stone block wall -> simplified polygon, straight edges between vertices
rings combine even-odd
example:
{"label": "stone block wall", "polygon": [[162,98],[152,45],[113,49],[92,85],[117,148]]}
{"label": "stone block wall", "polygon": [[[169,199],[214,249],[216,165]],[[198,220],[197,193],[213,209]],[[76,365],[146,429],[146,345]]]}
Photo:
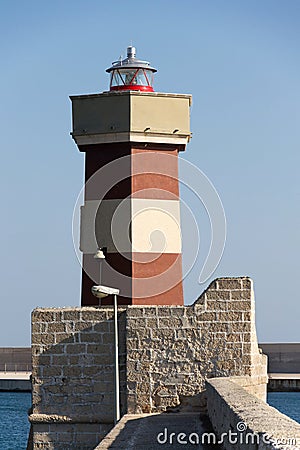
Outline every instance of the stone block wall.
{"label": "stone block wall", "polygon": [[[32,312],[32,400],[33,406],[30,420],[33,425],[33,435],[34,449],[58,449],[63,448],[84,450],[93,448],[113,426],[114,384],[114,333],[113,312],[112,308],[68,308],[56,309],[37,309]],[[124,412],[126,410],[125,381],[125,348],[124,344],[125,320],[124,312],[120,308],[118,316],[120,339],[119,349],[120,359],[120,378],[121,400]]]}
{"label": "stone block wall", "polygon": [[244,382],[237,383],[238,379],[226,378],[217,378],[206,381],[207,403],[208,413],[210,420],[219,441],[225,450],[273,450],[277,449],[286,450],[295,450],[300,448],[300,425],[296,422],[256,397],[250,394],[240,385]]}
{"label": "stone block wall", "polygon": [[128,413],[142,413],[163,411],[170,407],[194,403],[192,397],[204,390],[205,380],[212,377],[225,376],[246,376],[253,378],[251,383],[244,379],[245,388],[262,399],[266,399],[267,367],[266,357],[259,352],[255,327],[255,309],[252,279],[246,278],[222,278],[215,280],[192,306],[162,307],[128,307],[126,324]]}
{"label": "stone block wall", "polygon": [[[261,398],[265,398],[266,386],[266,359],[259,351],[256,338],[254,312],[254,298],[252,282],[249,278],[223,278],[215,280],[192,306],[126,306],[118,309],[120,358],[120,384],[122,413],[159,412],[174,408],[185,410],[203,405],[202,393],[205,388],[205,379],[214,377],[244,376],[244,386]],[[33,426],[33,449],[92,449],[95,441],[100,441],[113,425],[114,378],[113,373],[114,356],[113,341],[113,309],[109,307],[86,307],[82,308],[36,309],[32,315],[33,410],[30,419]],[[62,438],[67,439],[66,427],[70,428],[70,441],[63,443]],[[83,432],[87,441],[83,448]]]}
{"label": "stone block wall", "polygon": [[66,420],[57,419],[57,422],[46,419],[43,423],[38,417],[32,420],[33,434],[33,441],[30,448],[42,450],[90,450],[95,448],[104,437],[112,428],[111,424],[88,423],[84,422],[70,422]]}

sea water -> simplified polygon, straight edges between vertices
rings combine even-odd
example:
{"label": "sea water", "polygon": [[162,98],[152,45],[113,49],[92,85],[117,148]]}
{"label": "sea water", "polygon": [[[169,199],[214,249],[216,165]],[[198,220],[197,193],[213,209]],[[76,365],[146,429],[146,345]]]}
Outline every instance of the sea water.
{"label": "sea water", "polygon": [[26,450],[27,442],[29,433],[28,410],[31,405],[31,392],[0,392],[0,450]]}
{"label": "sea water", "polygon": [[284,414],[287,415],[296,421],[300,423],[300,392],[272,392],[268,393],[268,397],[267,401],[269,405],[274,407]]}

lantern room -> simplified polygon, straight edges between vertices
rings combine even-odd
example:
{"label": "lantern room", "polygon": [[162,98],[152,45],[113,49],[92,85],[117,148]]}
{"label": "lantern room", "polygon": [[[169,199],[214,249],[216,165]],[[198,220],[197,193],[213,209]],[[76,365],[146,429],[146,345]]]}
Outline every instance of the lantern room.
{"label": "lantern room", "polygon": [[149,92],[153,92],[153,75],[157,70],[151,66],[148,62],[140,60],[136,58],[136,48],[130,45],[127,49],[127,57],[126,59],[113,62],[111,67],[105,71],[111,74],[110,83],[110,91],[122,91],[129,90]]}

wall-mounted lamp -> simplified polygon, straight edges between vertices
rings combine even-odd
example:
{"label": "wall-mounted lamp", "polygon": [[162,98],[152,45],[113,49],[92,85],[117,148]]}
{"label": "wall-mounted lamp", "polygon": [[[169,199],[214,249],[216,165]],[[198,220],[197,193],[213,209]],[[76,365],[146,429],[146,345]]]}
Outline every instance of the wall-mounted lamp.
{"label": "wall-mounted lamp", "polygon": [[107,251],[107,247],[102,247],[98,249],[94,255],[94,258],[97,259],[105,259],[106,257]]}

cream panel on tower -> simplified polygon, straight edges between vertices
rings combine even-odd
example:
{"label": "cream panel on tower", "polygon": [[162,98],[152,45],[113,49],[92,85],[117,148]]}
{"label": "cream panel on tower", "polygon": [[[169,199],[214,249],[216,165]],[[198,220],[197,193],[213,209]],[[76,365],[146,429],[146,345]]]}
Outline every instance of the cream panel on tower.
{"label": "cream panel on tower", "polygon": [[178,200],[137,199],[133,197],[132,201],[132,222],[131,226],[132,232],[132,252],[149,253],[181,253],[181,240],[180,217],[180,204]]}
{"label": "cream panel on tower", "polygon": [[183,134],[189,136],[190,134],[190,96],[175,96],[171,94],[160,95],[158,94],[145,96],[141,95],[135,95],[131,96],[131,132],[146,132],[146,134],[150,134],[158,132],[170,135]]}

